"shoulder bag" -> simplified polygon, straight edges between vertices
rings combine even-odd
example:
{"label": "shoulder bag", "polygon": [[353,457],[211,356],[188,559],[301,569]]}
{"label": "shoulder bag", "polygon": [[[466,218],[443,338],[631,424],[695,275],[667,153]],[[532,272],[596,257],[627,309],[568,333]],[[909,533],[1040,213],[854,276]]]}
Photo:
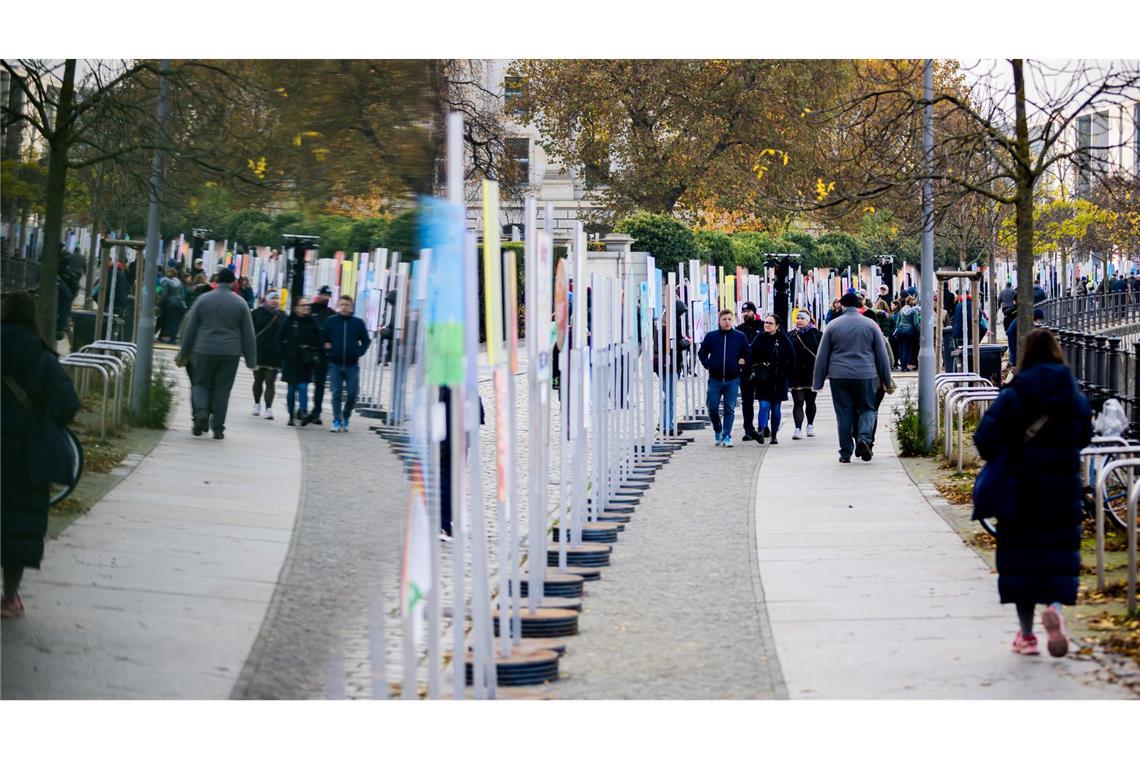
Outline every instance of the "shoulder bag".
{"label": "shoulder bag", "polygon": [[29,477],[33,483],[55,483],[72,486],[77,482],[75,453],[70,440],[71,435],[66,426],[57,424],[45,406],[38,414],[28,394],[10,375],[4,375],[3,380],[21,405],[28,409],[34,421],[27,438],[27,447],[29,466]]}

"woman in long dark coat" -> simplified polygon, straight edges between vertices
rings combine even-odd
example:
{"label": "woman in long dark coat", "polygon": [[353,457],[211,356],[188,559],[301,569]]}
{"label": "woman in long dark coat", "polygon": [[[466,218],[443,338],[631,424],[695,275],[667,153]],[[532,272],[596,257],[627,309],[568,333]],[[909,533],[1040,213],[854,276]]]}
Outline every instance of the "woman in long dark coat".
{"label": "woman in long dark coat", "polygon": [[[287,408],[289,415],[288,426],[295,426],[295,419],[299,419],[301,426],[307,425],[308,386],[312,381],[313,369],[319,361],[320,347],[320,329],[310,313],[310,304],[307,298],[301,297],[294,305],[292,312],[281,325],[278,336],[282,373],[282,378],[287,385]],[[295,406],[300,409],[295,413]]]}
{"label": "woman in long dark coat", "polygon": [[55,353],[41,338],[36,319],[36,306],[29,293],[20,292],[5,296],[0,313],[0,367],[4,379],[0,387],[0,562],[3,568],[3,594],[0,603],[0,616],[7,618],[24,617],[24,609],[18,590],[26,567],[39,568],[44,552],[44,537],[48,526],[49,483],[38,474],[29,458],[29,438],[45,408],[57,425],[67,425],[79,410],[79,400],[71,381],[64,372]]}
{"label": "woman in long dark coat", "polygon": [[793,439],[803,438],[803,426],[806,410],[807,434],[810,437],[814,436],[814,422],[817,410],[816,405],[817,394],[812,388],[816,355],[822,338],[822,332],[814,325],[811,313],[804,309],[800,309],[795,316],[795,328],[790,337],[795,353],[795,363],[788,380],[793,401],[793,416],[795,427]]}
{"label": "woman in long dark coat", "polygon": [[752,356],[754,397],[759,403],[759,417],[757,425],[760,441],[763,442],[769,431],[769,415],[771,415],[770,444],[778,444],[777,435],[781,420],[781,403],[788,399],[789,379],[796,360],[795,350],[787,335],[779,327],[776,316],[770,314],[764,317],[763,331],[752,345]]}
{"label": "woman in long dark coat", "polygon": [[1033,628],[1035,604],[1045,604],[1041,622],[1048,635],[1048,649],[1053,656],[1063,656],[1068,648],[1062,605],[1076,604],[1080,558],[1082,484],[1079,451],[1091,441],[1091,407],[1065,364],[1059,345],[1049,330],[1035,329],[1026,338],[1025,349],[1015,377],[1001,392],[980,423],[973,439],[981,456],[989,463],[1006,451],[1016,500],[1010,513],[999,518],[997,548],[998,589],[1002,604],[1016,604],[1020,627],[1012,648],[1016,654],[1032,655],[1039,654]]}

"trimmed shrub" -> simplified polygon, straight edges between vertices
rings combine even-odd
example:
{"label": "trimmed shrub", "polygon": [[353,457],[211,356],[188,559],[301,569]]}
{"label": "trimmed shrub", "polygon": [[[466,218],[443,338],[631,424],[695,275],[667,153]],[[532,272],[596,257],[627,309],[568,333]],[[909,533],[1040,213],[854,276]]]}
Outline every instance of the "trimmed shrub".
{"label": "trimmed shrub", "polygon": [[627,234],[635,238],[634,249],[647,252],[654,256],[658,267],[666,271],[676,268],[677,264],[696,257],[696,251],[693,232],[683,224],[667,215],[639,212],[619,221],[615,226],[615,232]]}
{"label": "trimmed shrub", "polygon": [[735,257],[731,241],[728,235],[716,230],[699,230],[694,235],[694,245],[697,257],[701,260],[718,266],[731,267],[737,263]]}
{"label": "trimmed shrub", "polygon": [[133,423],[140,426],[157,429],[165,429],[167,420],[172,406],[174,381],[167,376],[165,364],[156,361],[156,367],[153,373],[151,382],[147,389],[147,396],[143,403],[141,415],[132,418]]}

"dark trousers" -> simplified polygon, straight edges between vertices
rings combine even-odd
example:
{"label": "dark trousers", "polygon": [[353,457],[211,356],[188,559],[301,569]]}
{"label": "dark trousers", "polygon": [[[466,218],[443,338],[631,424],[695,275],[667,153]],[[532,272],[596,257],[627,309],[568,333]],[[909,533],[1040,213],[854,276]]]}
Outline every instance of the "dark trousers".
{"label": "dark trousers", "polygon": [[755,388],[753,384],[742,378],[740,381],[740,391],[742,406],[743,420],[742,422],[745,433],[754,435],[756,432],[755,424],[757,417],[754,404],[755,400]]}
{"label": "dark trousers", "polygon": [[313,376],[313,402],[311,414],[315,418],[319,418],[321,411],[325,390],[328,372],[328,362],[326,357],[322,356],[320,362],[314,367]]}
{"label": "dark trousers", "polygon": [[275,397],[275,385],[279,368],[271,367],[258,367],[254,370],[253,395],[255,403],[260,403],[264,392],[265,405],[266,409],[270,409]]}
{"label": "dark trousers", "polygon": [[836,414],[840,456],[850,459],[854,450],[854,437],[872,443],[876,422],[875,400],[876,386],[880,384],[879,379],[846,379],[830,378],[833,406]]}
{"label": "dark trousers", "polygon": [[806,416],[807,424],[813,425],[817,410],[816,403],[817,392],[808,389],[799,388],[791,391],[793,402],[793,417],[796,429],[802,429],[806,411]]}
{"label": "dark trousers", "polygon": [[191,356],[191,391],[192,413],[195,418],[205,416],[213,418],[210,423],[214,432],[223,432],[224,428],[229,399],[236,373],[240,356],[211,355],[193,352]]}

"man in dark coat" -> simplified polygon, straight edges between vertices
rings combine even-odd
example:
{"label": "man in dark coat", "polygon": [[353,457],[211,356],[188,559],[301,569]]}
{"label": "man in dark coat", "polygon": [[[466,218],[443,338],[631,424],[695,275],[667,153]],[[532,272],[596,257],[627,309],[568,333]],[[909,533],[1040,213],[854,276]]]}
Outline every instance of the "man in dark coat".
{"label": "man in dark coat", "polygon": [[756,306],[752,301],[745,301],[741,307],[742,320],[736,329],[745,335],[748,342],[750,364],[741,372],[741,397],[743,416],[743,433],[742,440],[756,440],[763,443],[763,436],[758,435],[755,425],[757,417],[755,406],[755,386],[753,378],[754,365],[752,361],[753,351],[757,340],[763,331],[757,316]]}
{"label": "man in dark coat", "polygon": [[24,607],[17,592],[26,567],[39,568],[44,552],[44,537],[48,526],[49,482],[29,456],[30,437],[36,431],[42,433],[41,416],[45,411],[56,425],[67,425],[79,410],[79,399],[70,380],[64,372],[55,353],[42,341],[35,319],[35,304],[28,293],[16,293],[5,297],[0,330],[0,365],[3,369],[3,382],[0,386],[0,561],[3,567],[2,617],[24,617]]}
{"label": "man in dark coat", "polygon": [[[746,337],[735,328],[732,310],[722,309],[718,315],[718,329],[710,331],[705,335],[697,355],[709,374],[707,385],[706,404],[714,432],[716,446],[732,447],[731,434],[742,371],[747,367],[749,359],[749,349]],[[722,399],[724,404],[723,424],[720,410]]]}
{"label": "man in dark coat", "polygon": [[1008,491],[1017,497],[1006,514],[999,515],[996,559],[1000,602],[1016,604],[1021,628],[1013,648],[1020,654],[1036,654],[1036,639],[1033,633],[1034,604],[1056,605],[1047,608],[1041,619],[1050,634],[1049,651],[1059,657],[1067,650],[1060,607],[1077,603],[1082,513],[1082,488],[1080,450],[1092,440],[1091,408],[1063,360],[1059,346],[1048,330],[1035,330],[1028,334],[1022,368],[985,413],[973,437],[979,453],[989,463],[1004,453],[1008,464],[1003,473],[1014,481]]}
{"label": "man in dark coat", "polygon": [[[323,423],[320,417],[328,373],[328,357],[322,350],[318,363],[313,369],[313,405],[306,422],[319,425]],[[319,328],[323,326],[326,320],[337,313],[329,305],[329,300],[333,291],[327,286],[322,286],[312,300],[310,311]]]}
{"label": "man in dark coat", "polygon": [[328,361],[332,409],[334,418],[331,432],[348,432],[351,413],[357,397],[359,385],[359,360],[367,351],[371,343],[367,328],[363,320],[353,315],[354,303],[350,296],[342,295],[338,301],[337,314],[327,318],[320,330],[322,343]]}

